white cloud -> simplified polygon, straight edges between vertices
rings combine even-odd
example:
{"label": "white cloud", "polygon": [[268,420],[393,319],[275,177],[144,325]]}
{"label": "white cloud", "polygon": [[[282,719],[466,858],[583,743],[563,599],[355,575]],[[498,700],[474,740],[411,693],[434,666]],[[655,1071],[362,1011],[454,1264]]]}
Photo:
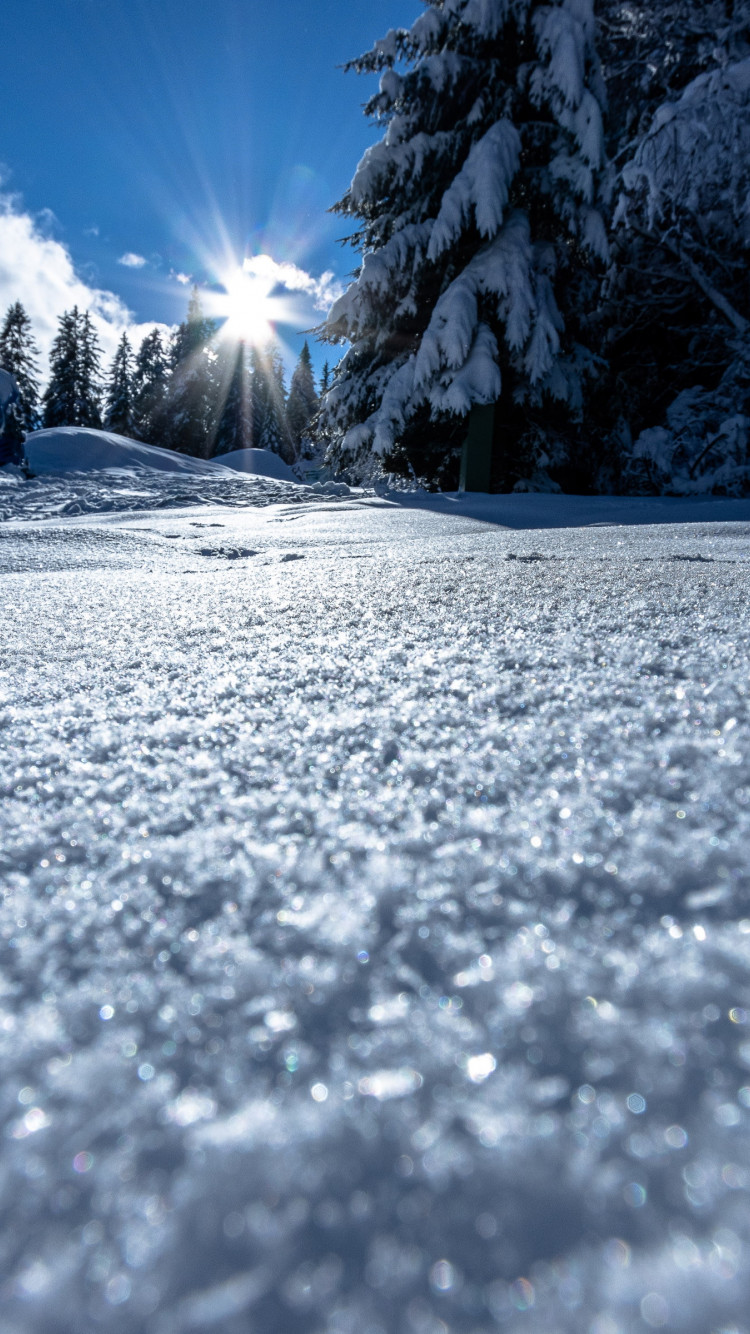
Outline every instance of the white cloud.
{"label": "white cloud", "polygon": [[176,273],[173,270],[170,275],[172,277],[179,283],[182,285],[188,285],[191,281],[191,276],[182,272]]}
{"label": "white cloud", "polygon": [[311,297],[316,310],[327,311],[333,303],[345,290],[344,285],[328,270],[317,278],[289,262],[279,263],[270,256],[263,254],[245,259],[243,268],[246,273],[268,283],[269,287],[280,286],[291,292],[300,292]]}
{"label": "white cloud", "polygon": [[35,218],[22,210],[17,197],[0,194],[0,319],[11,303],[21,301],[32,322],[34,336],[42,354],[39,367],[42,377],[46,376],[49,350],[57,331],[59,315],[75,306],[89,311],[103,351],[105,362],[110,359],[123,332],[127,331],[135,346],[154,327],[154,323],[135,325],[130,310],[116,294],[92,286],[76,272],[70,253],[65,245],[45,233],[46,213]]}
{"label": "white cloud", "polygon": [[127,252],[118,259],[117,263],[125,267],[130,268],[138,269],[142,268],[146,265],[147,261],[144,257],[133,252]]}

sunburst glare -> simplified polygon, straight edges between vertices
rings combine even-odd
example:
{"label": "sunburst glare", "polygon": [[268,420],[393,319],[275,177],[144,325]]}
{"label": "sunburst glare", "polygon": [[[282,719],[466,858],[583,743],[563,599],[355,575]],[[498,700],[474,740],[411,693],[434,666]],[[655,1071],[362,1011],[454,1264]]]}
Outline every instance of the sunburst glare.
{"label": "sunburst glare", "polygon": [[279,282],[279,266],[268,256],[261,255],[230,266],[221,276],[221,289],[212,291],[206,302],[207,313],[223,322],[222,336],[229,341],[243,342],[257,346],[266,346],[276,335],[276,326],[298,321],[301,315],[298,304]]}
{"label": "sunburst glare", "polygon": [[219,295],[219,302],[226,319],[223,333],[228,339],[247,342],[256,345],[263,345],[272,338],[274,318],[278,319],[277,303],[272,295],[266,280],[247,274],[244,269],[239,269],[225,280],[225,292]]}

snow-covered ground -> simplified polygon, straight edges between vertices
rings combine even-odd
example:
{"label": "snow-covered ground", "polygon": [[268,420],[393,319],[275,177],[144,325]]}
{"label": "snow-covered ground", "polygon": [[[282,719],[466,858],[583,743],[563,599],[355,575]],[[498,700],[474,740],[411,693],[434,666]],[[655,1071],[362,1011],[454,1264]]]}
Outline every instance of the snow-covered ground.
{"label": "snow-covered ground", "polygon": [[33,476],[28,481],[17,468],[0,468],[0,522],[22,519],[48,519],[82,515],[206,505],[255,507],[282,502],[307,502],[321,496],[350,496],[351,490],[346,484],[331,482],[301,485],[289,466],[269,450],[240,450],[220,457],[224,461],[199,459],[99,430],[64,427],[35,432],[27,437],[25,451]]}
{"label": "snow-covered ground", "polygon": [[0,722],[3,1139],[1,1334],[175,1334],[213,1329],[226,1334],[642,1334],[743,1334],[750,1329],[750,932],[749,503],[577,500],[561,497],[460,498],[329,496],[253,478],[210,479],[130,478],[105,476],[3,484]]}

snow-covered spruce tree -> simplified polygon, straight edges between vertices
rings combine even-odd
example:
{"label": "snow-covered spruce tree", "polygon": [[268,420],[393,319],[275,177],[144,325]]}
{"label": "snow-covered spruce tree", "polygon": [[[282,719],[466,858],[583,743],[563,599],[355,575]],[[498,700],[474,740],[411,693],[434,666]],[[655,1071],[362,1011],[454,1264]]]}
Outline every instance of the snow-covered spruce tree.
{"label": "snow-covered spruce tree", "polygon": [[[675,1],[657,6],[627,6],[629,31],[649,72],[649,93],[654,71],[664,70],[658,84],[668,95],[649,111],[633,141],[619,145],[613,238],[613,259],[603,305],[612,382],[620,412],[622,441],[636,440],[632,452],[626,449],[624,483],[629,488],[686,491],[711,489],[734,493],[750,490],[748,431],[750,424],[750,281],[748,277],[750,176],[750,0],[709,0],[689,6]],[[606,70],[610,56],[606,32],[601,44]],[[609,18],[605,1],[603,23]]]}
{"label": "snow-covered spruce tree", "polygon": [[252,447],[253,443],[252,405],[250,376],[246,345],[242,342],[223,346],[218,357],[219,395],[213,450],[214,456]]}
{"label": "snow-covered spruce tree", "polygon": [[26,433],[34,431],[40,424],[40,402],[37,361],[38,349],[31,333],[31,321],[20,301],[9,305],[0,333],[0,368],[7,370],[14,376],[19,393],[19,401],[13,405],[12,412],[22,431]]}
{"label": "snow-covered spruce tree", "polygon": [[300,457],[303,450],[304,442],[309,433],[310,423],[318,408],[318,398],[315,388],[310,351],[305,341],[293,374],[286,409],[287,424],[296,456]]}
{"label": "snow-covered spruce tree", "polygon": [[294,462],[294,454],[286,418],[286,400],[283,373],[283,366],[278,348],[271,345],[265,348],[253,347],[250,354],[252,417],[252,438],[254,447],[269,450],[280,455],[288,463]]}
{"label": "snow-covered spruce tree", "polygon": [[685,86],[709,67],[726,59],[728,47],[734,47],[748,16],[742,14],[747,0],[596,0],[596,43],[607,91],[606,141],[610,156],[615,160],[626,145],[632,144],[647,130],[656,111],[664,102],[676,100]]}
{"label": "snow-covered spruce tree", "polygon": [[160,445],[165,434],[164,412],[169,372],[169,363],[160,331],[155,329],[143,339],[136,356],[133,374],[133,404],[134,434],[136,438],[151,444]]}
{"label": "snow-covered spruce tree", "polygon": [[472,406],[499,401],[500,465],[494,481],[504,486],[570,461],[564,427],[580,406],[582,378],[592,359],[584,347],[583,312],[594,299],[596,262],[608,252],[605,230],[597,205],[598,178],[603,159],[602,90],[595,54],[592,0],[432,0],[410,30],[394,30],[350,68],[381,72],[380,89],[365,110],[386,128],[382,141],[367,151],[336,210],[358,221],[351,241],[363,256],[356,280],[333,307],[321,333],[330,342],[351,342],[319,414],[316,431],[329,441],[329,458],[363,475],[380,459],[384,465],[455,485],[458,454]]}
{"label": "snow-covered spruce tree", "polygon": [[109,430],[127,437],[132,437],[134,429],[133,380],[133,357],[131,345],[126,333],[123,333],[113,360],[106,395],[105,427]]}
{"label": "snow-covered spruce tree", "polygon": [[215,373],[212,343],[216,330],[213,322],[204,315],[197,288],[193,288],[186,318],[173,335],[171,351],[172,373],[169,381],[165,409],[165,445],[180,452],[199,457],[208,457],[211,451],[215,412]]}
{"label": "snow-covered spruce tree", "polygon": [[50,353],[50,378],[43,397],[43,423],[44,427],[69,426],[101,427],[100,398],[100,351],[97,337],[88,313],[83,314],[76,307],[60,316],[57,334]]}

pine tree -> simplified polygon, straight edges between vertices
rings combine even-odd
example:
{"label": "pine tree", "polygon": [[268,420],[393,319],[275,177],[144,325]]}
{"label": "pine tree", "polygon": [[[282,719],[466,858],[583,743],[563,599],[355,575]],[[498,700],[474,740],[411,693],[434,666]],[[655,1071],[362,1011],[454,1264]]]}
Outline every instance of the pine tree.
{"label": "pine tree", "polygon": [[586,294],[579,276],[607,254],[606,232],[597,199],[603,157],[602,88],[595,54],[592,0],[514,0],[431,0],[410,30],[394,30],[350,68],[381,73],[380,90],[365,108],[386,130],[383,140],[367,151],[336,210],[357,221],[351,241],[362,257],[357,279],[332,309],[321,333],[330,342],[351,342],[320,412],[318,432],[330,442],[330,457],[365,471],[371,458],[455,482],[455,459],[471,406],[499,402],[505,429],[505,475],[511,479],[540,465],[542,449],[534,446],[536,416],[552,402],[552,416],[576,412],[588,355],[581,345]]}
{"label": "pine tree", "polygon": [[89,313],[81,314],[76,306],[72,311],[66,312],[59,319],[58,333],[53,343],[50,356],[50,379],[43,397],[44,409],[43,422],[45,427],[68,426],[101,427],[100,398],[100,352],[98,340]]}
{"label": "pine tree", "polygon": [[50,378],[43,396],[43,423],[45,428],[78,424],[77,418],[78,404],[78,341],[80,314],[75,306],[72,311],[64,312],[58,322],[58,332],[52,345],[50,356]]}
{"label": "pine tree", "polygon": [[212,343],[215,333],[215,324],[204,315],[197,287],[192,289],[187,318],[178,328],[172,340],[171,353],[172,372],[168,385],[165,409],[166,425],[166,446],[197,457],[209,457],[214,429],[216,389]]}
{"label": "pine tree", "polygon": [[214,456],[253,447],[252,426],[251,383],[245,344],[241,341],[238,346],[233,345],[220,358],[221,375],[225,388],[220,393],[220,405],[217,415],[217,424],[214,442]]}
{"label": "pine tree", "polygon": [[144,338],[136,355],[133,376],[133,431],[136,438],[155,445],[163,444],[168,434],[165,419],[165,407],[169,374],[169,364],[160,331],[156,328]]}
{"label": "pine tree", "polygon": [[323,366],[321,374],[320,391],[320,399],[328,392],[331,380],[331,369],[328,361],[326,361]]}
{"label": "pine tree", "polygon": [[318,408],[318,397],[315,390],[309,346],[305,341],[292,377],[286,409],[287,425],[295,453],[299,457],[310,423]]}
{"label": "pine tree", "polygon": [[101,348],[89,312],[85,312],[79,322],[78,349],[78,420],[73,424],[101,429]]}
{"label": "pine tree", "polygon": [[0,367],[0,467],[9,464],[23,467],[25,434],[17,411],[19,399],[16,383],[10,372]]}
{"label": "pine tree", "polygon": [[282,453],[287,459],[291,458],[292,445],[287,418],[287,408],[288,404],[283,361],[280,349],[277,344],[272,343],[269,350],[268,363],[274,408],[277,413],[282,437]]}
{"label": "pine tree", "polygon": [[272,346],[262,349],[254,346],[251,351],[250,361],[251,371],[252,437],[254,447],[269,450],[278,454],[287,462],[293,462],[294,453],[286,420],[286,410],[283,366],[278,348]]}
{"label": "pine tree", "polygon": [[15,419],[23,432],[31,432],[38,428],[40,421],[38,371],[37,364],[38,349],[31,333],[31,322],[22,304],[16,301],[9,306],[0,334],[0,367],[7,370],[14,376],[19,393],[19,399],[12,410]]}
{"label": "pine tree", "polygon": [[107,391],[105,425],[108,430],[127,437],[132,437],[134,428],[133,384],[133,357],[131,345],[126,333],[123,333],[113,360]]}

